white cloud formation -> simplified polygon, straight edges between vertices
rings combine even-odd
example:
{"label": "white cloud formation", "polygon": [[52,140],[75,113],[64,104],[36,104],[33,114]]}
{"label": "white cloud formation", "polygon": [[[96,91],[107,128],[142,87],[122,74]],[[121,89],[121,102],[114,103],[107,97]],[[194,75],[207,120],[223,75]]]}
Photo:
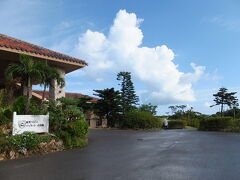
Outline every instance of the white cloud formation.
{"label": "white cloud formation", "polygon": [[143,34],[140,28],[140,25],[143,20],[138,18],[135,13],[129,13],[124,10],[120,10],[117,14],[113,24],[110,29],[108,35],[102,34],[104,33],[88,30],[79,37],[79,41],[74,50],[74,54],[87,60],[89,66],[84,69],[84,72],[79,73],[79,71],[75,72],[75,75],[79,75],[91,77],[98,81],[114,76],[115,80],[116,73],[120,71],[129,71],[133,73],[134,78],[147,88],[141,95],[142,102],[151,102],[155,104],[165,104],[185,102],[190,102],[195,100],[192,84],[197,81],[204,74],[205,67],[196,65],[192,63],[193,72],[189,73],[179,72],[178,65],[174,64],[174,52],[165,45],[163,45],[151,48],[142,46]]}
{"label": "white cloud formation", "polygon": [[205,107],[209,108],[212,104],[208,103],[210,102],[205,102],[204,104],[204,108]]}

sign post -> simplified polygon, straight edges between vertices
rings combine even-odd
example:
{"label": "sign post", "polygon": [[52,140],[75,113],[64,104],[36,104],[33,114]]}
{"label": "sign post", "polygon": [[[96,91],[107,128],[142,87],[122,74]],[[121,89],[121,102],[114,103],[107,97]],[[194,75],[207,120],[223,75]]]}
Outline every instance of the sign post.
{"label": "sign post", "polygon": [[47,115],[17,115],[17,114],[15,111],[13,114],[13,128],[12,135],[21,134],[25,132],[42,133],[48,133],[49,131],[49,114]]}

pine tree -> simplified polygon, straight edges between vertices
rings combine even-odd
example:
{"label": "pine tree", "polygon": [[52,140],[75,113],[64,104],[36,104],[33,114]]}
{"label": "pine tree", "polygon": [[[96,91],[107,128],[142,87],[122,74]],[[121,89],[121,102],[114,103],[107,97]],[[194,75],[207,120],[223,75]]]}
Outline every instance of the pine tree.
{"label": "pine tree", "polygon": [[129,72],[119,72],[117,76],[117,80],[121,81],[122,82],[118,85],[121,85],[121,91],[120,89],[121,99],[121,104],[122,112],[124,113],[131,110],[134,106],[135,105],[137,105],[139,101],[139,97],[136,95],[133,83],[131,79],[131,73]]}
{"label": "pine tree", "polygon": [[221,118],[223,115],[223,109],[224,105],[226,105],[230,107],[231,107],[236,104],[237,99],[234,95],[236,94],[236,92],[232,92],[228,93],[228,89],[226,88],[220,88],[218,92],[215,94],[212,95],[215,97],[214,101],[216,104],[212,106],[219,105],[221,106]]}

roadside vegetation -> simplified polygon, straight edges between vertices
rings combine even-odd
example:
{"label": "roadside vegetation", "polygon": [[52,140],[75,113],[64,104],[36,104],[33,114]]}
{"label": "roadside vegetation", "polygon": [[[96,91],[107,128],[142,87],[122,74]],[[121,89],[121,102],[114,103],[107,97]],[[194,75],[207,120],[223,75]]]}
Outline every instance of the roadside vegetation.
{"label": "roadside vegetation", "polygon": [[[228,89],[224,88],[220,88],[218,92],[214,94],[213,95],[214,99],[214,103],[211,107],[216,106],[220,106],[220,112],[210,115],[205,115],[198,112],[194,111],[192,107],[188,108],[187,107],[186,105],[181,105],[169,106],[172,115],[168,116],[169,122],[169,128],[171,128],[171,123],[175,124],[175,121],[183,122],[181,123],[185,125],[181,127],[183,128],[186,126],[193,127],[200,130],[207,131],[219,131],[236,132],[240,132],[240,109],[237,107],[239,106],[237,97],[236,96],[236,92],[228,92]],[[228,108],[225,110],[223,109]]]}
{"label": "roadside vegetation", "polygon": [[[42,154],[77,147],[83,147],[87,145],[88,141],[87,137],[88,131],[88,124],[85,118],[84,110],[87,108],[83,108],[79,105],[86,99],[80,99],[74,102],[70,99],[49,100],[49,102],[44,101],[44,98],[40,100],[32,98],[32,84],[37,81],[44,87],[44,92],[50,87],[52,86],[52,81],[55,80],[59,86],[64,86],[64,81],[56,69],[49,66],[46,62],[34,61],[29,56],[21,55],[20,58],[20,63],[11,63],[5,73],[7,81],[5,88],[0,91],[0,160],[8,159],[12,159],[29,156],[33,154]],[[28,132],[18,135],[12,136],[12,121],[13,111],[20,115],[44,115],[49,113],[49,134],[36,134]],[[17,98],[14,96],[20,92]],[[20,86],[16,83],[20,81]]]}
{"label": "roadside vegetation", "polygon": [[113,88],[109,88],[101,90],[94,90],[96,95],[99,99],[94,106],[94,110],[97,115],[102,119],[106,118],[108,123],[108,127],[119,128],[142,129],[151,129],[162,128],[162,120],[156,116],[156,108],[158,107],[151,104],[145,104],[139,105],[139,99],[135,92],[134,86],[132,81],[130,72],[121,72],[117,74],[117,79],[120,83],[119,82],[120,87],[120,91],[116,90]]}

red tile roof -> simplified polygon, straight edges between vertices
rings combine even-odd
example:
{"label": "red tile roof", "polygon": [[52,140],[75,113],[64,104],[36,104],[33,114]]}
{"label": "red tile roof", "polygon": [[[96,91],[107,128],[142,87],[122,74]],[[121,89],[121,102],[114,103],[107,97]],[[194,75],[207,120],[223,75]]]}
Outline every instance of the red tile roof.
{"label": "red tile roof", "polygon": [[21,51],[24,53],[25,52],[32,53],[37,55],[41,55],[47,57],[54,58],[62,60],[64,60],[81,64],[84,66],[88,64],[84,61],[80,59],[75,58],[70,56],[47,49],[33,44],[20,40],[17,39],[3,34],[0,34],[0,47]]}
{"label": "red tile roof", "polygon": [[[83,98],[89,98],[91,99],[90,102],[97,102],[98,100],[98,98],[93,97],[86,95],[85,95],[78,93],[66,92],[65,95],[66,98],[76,99]],[[41,96],[43,95],[43,91],[39,90],[33,90],[33,92],[39,94]],[[45,93],[45,98],[48,99],[49,97],[49,93],[47,90]]]}

